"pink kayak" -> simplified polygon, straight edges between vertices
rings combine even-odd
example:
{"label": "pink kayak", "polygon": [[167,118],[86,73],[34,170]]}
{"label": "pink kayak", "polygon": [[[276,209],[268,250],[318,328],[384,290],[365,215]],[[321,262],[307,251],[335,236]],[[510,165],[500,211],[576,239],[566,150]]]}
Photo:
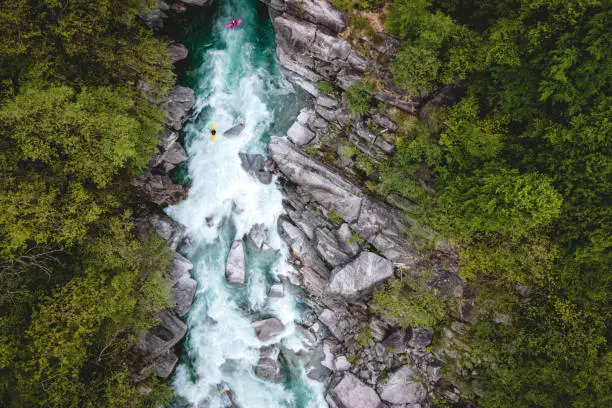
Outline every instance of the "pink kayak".
{"label": "pink kayak", "polygon": [[225,25],[226,28],[233,28],[241,24],[242,23],[242,19],[238,19],[237,21],[236,19],[236,24],[231,23],[231,22]]}

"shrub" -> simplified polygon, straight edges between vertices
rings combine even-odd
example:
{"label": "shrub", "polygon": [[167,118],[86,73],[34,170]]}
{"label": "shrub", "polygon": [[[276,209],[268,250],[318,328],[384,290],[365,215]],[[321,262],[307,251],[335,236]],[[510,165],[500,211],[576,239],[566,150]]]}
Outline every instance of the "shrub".
{"label": "shrub", "polygon": [[355,114],[362,115],[369,111],[373,101],[372,93],[374,90],[374,86],[370,84],[366,84],[358,80],[352,87],[348,89],[345,93],[350,110]]}

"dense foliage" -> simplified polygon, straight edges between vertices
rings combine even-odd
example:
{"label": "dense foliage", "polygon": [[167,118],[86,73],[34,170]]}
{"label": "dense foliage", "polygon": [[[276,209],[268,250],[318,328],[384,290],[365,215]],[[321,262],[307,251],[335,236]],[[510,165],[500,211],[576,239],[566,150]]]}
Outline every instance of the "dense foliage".
{"label": "dense foliage", "polygon": [[[164,388],[159,386],[149,398],[137,392],[126,370],[128,345],[138,331],[153,324],[154,313],[168,303],[169,289],[162,278],[172,254],[155,235],[140,241],[134,235],[129,208],[130,178],[145,166],[156,144],[158,132],[163,125],[163,112],[149,102],[162,96],[174,82],[170,58],[165,47],[136,18],[143,4],[140,0],[65,1],[41,0],[20,0],[0,5],[0,143],[0,406],[99,407],[149,406],[163,398]],[[140,88],[150,89],[146,99],[140,94]]]}
{"label": "dense foliage", "polygon": [[[487,1],[395,0],[386,22],[388,30],[404,41],[393,67],[395,81],[409,91],[429,95],[448,85],[462,86],[466,93],[455,106],[429,110],[426,121],[409,120],[393,161],[382,167],[379,191],[397,193],[420,204],[429,223],[460,248],[462,273],[479,292],[472,329],[465,339],[473,350],[469,367],[476,371],[482,390],[478,405],[490,407],[608,406],[612,401],[612,361],[608,344],[610,317],[612,190],[611,132],[612,100],[609,95],[612,74],[609,20],[612,12],[609,1],[537,0]],[[503,313],[508,319],[492,319],[493,314]]]}

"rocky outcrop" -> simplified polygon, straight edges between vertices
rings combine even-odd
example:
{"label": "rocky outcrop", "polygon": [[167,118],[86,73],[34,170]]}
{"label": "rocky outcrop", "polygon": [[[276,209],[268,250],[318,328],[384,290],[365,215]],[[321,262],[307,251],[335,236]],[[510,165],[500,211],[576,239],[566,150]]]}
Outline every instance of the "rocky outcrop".
{"label": "rocky outcrop", "polygon": [[228,283],[235,285],[242,286],[246,285],[246,253],[244,244],[242,240],[236,240],[232,242],[226,265],[225,274]]}
{"label": "rocky outcrop", "polygon": [[173,296],[172,300],[175,311],[180,316],[185,315],[191,306],[194,296],[195,296],[197,283],[191,276],[191,271],[193,268],[193,264],[177,252],[171,266],[170,276],[170,280],[173,286],[172,288]]}
{"label": "rocky outcrop", "polygon": [[158,315],[160,322],[158,326],[142,334],[137,342],[132,348],[132,360],[128,362],[132,376],[136,382],[142,381],[157,372],[160,377],[164,378],[168,376],[174,368],[178,359],[172,348],[184,337],[187,327],[171,310],[165,310]]}
{"label": "rocky outcrop", "polygon": [[383,405],[381,399],[373,389],[367,386],[355,376],[350,373],[345,374],[340,382],[332,388],[330,393],[340,408],[379,408]]}
{"label": "rocky outcrop", "polygon": [[181,129],[189,114],[195,102],[195,94],[193,89],[181,86],[176,86],[167,96],[167,101],[162,106],[162,107],[166,113],[165,122],[169,127],[178,131]]}
{"label": "rocky outcrop", "polygon": [[390,375],[387,381],[379,386],[379,393],[382,399],[387,402],[398,405],[403,404],[419,404],[425,400],[427,392],[424,386],[414,378],[415,372],[410,366],[406,365],[401,368]]}
{"label": "rocky outcrop", "polygon": [[260,154],[256,154],[244,153],[240,152],[239,155],[241,162],[241,166],[244,170],[253,175],[263,184],[269,184],[272,180],[272,175],[269,170],[264,156]]}
{"label": "rocky outcrop", "polygon": [[335,212],[348,222],[353,222],[357,220],[361,206],[362,200],[359,189],[335,171],[313,160],[298,149],[287,138],[273,137],[270,142],[269,149],[272,157],[281,172],[290,180],[305,189],[315,200],[326,208]]}
{"label": "rocky outcrop", "polygon": [[344,299],[352,301],[357,300],[365,294],[369,294],[376,285],[392,276],[394,272],[392,263],[388,260],[371,252],[363,251],[358,258],[343,267],[337,269],[332,272],[332,276],[326,289],[325,293],[331,296],[338,296]]}
{"label": "rocky outcrop", "polygon": [[256,321],[251,324],[255,331],[257,338],[262,341],[267,341],[271,339],[278,334],[283,331],[285,327],[279,319],[275,318],[268,318],[260,321]]}
{"label": "rocky outcrop", "polygon": [[284,218],[279,218],[278,223],[278,229],[279,233],[289,245],[292,252],[305,266],[312,269],[325,279],[329,276],[329,270],[308,238],[300,229]]}

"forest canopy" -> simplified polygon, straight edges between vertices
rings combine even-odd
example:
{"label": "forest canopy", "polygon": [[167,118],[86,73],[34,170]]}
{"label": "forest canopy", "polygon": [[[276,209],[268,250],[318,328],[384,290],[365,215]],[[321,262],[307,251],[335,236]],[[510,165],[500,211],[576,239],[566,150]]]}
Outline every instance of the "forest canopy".
{"label": "forest canopy", "polygon": [[170,291],[163,276],[173,254],[155,234],[140,240],[134,234],[129,201],[132,194],[129,180],[143,169],[157,143],[157,135],[163,124],[163,112],[140,94],[141,87],[155,91],[147,95],[151,101],[164,95],[174,83],[173,65],[163,42],[155,38],[136,16],[146,4],[141,1],[21,0],[0,3],[0,184],[0,405],[19,407],[98,407],[150,406],[168,397],[164,387],[158,387],[148,396],[137,392],[126,367],[127,348],[138,332],[154,324],[154,314],[169,303]]}
{"label": "forest canopy", "polygon": [[[610,18],[612,10],[608,1],[509,0],[505,1],[394,0],[386,21],[387,30],[403,40],[392,69],[395,81],[406,90],[426,98],[448,87],[461,88],[464,95],[456,105],[428,111],[426,119],[409,126],[391,163],[382,169],[380,191],[398,193],[422,206],[425,221],[460,248],[461,273],[479,293],[472,330],[465,339],[473,350],[469,366],[478,371],[479,407],[509,407],[606,406],[612,402],[612,366],[609,345],[612,225],[611,98],[609,94],[612,76]],[[509,316],[508,324],[495,323],[490,317],[501,310]]]}

